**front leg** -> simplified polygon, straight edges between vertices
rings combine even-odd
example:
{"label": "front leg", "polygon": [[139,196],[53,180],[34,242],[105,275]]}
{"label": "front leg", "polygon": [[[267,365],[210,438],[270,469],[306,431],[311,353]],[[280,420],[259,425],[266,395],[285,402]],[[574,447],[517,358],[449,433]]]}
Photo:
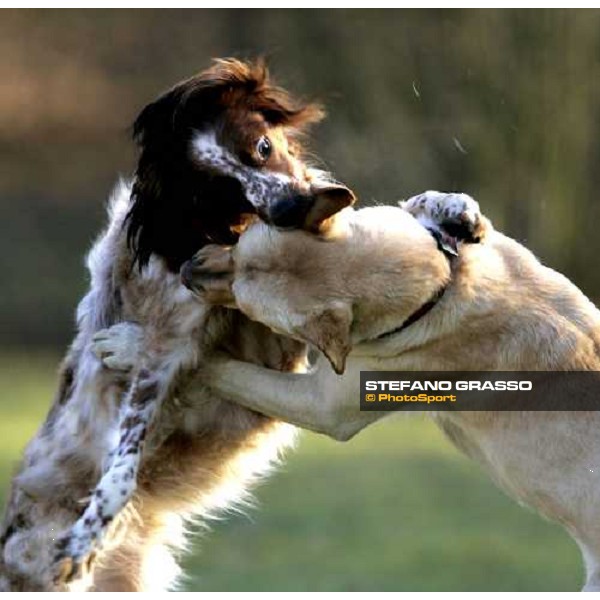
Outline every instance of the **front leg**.
{"label": "front leg", "polygon": [[184,366],[188,366],[194,354],[195,343],[189,339],[179,340],[176,347],[148,354],[144,347],[145,343],[144,332],[139,324],[124,322],[97,333],[94,337],[92,349],[107,367],[125,372],[135,368],[127,396],[123,401],[114,433],[118,443],[108,456],[108,465],[93,492],[84,512],[70,530],[57,541],[55,563],[56,583],[68,583],[84,575],[91,567],[96,550],[100,548],[110,525],[134,495],[145,442],[148,432],[170,390],[176,375]]}
{"label": "front leg", "polygon": [[[325,358],[320,355],[310,372],[301,374],[277,371],[220,355],[211,359],[204,365],[201,376],[202,385],[207,385],[222,397],[254,411],[327,436],[340,441],[347,440],[374,421],[382,417],[386,413],[360,412],[358,399],[359,383],[356,369],[350,369],[342,376],[337,376],[330,368]],[[105,365],[125,371],[142,355],[141,337],[138,324],[123,323],[97,333],[94,349]]]}
{"label": "front leg", "polygon": [[163,398],[165,386],[158,375],[142,368],[133,380],[128,394],[122,405],[118,425],[118,444],[111,456],[110,464],[92,493],[91,498],[84,512],[71,529],[56,542],[56,576],[55,583],[69,583],[87,574],[91,568],[95,555],[95,551],[100,547],[110,525],[134,494],[144,444],[148,429],[156,414]]}
{"label": "front leg", "polygon": [[339,441],[346,441],[368,425],[386,415],[379,412],[361,412],[359,402],[359,370],[348,368],[343,376],[338,376],[330,368],[325,358],[321,355],[309,373],[301,374],[281,372],[221,356],[210,360],[203,371],[203,381],[220,396],[252,410],[306,429],[326,435]]}

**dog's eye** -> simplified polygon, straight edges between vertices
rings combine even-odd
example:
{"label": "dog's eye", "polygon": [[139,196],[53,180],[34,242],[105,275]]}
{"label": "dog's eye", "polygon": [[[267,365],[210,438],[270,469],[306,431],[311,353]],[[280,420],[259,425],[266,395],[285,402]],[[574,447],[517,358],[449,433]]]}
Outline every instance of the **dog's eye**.
{"label": "dog's eye", "polygon": [[263,162],[266,162],[269,158],[271,154],[272,148],[271,143],[268,137],[262,136],[257,143],[256,148],[258,155]]}

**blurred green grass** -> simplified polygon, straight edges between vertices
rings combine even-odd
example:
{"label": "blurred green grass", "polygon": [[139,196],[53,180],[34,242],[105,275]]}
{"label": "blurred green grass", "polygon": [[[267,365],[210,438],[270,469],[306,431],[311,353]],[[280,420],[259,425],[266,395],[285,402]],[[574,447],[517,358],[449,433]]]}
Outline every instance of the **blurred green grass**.
{"label": "blurred green grass", "polygon": [[[347,444],[341,444],[305,432],[295,452],[291,453],[281,469],[256,491],[256,508],[213,522],[209,531],[196,536],[185,564],[187,575],[186,589],[198,591],[476,591],[558,591],[578,589],[583,579],[577,547],[563,531],[505,497],[477,467],[454,450],[431,423],[419,418],[392,417],[386,422],[372,427]],[[41,422],[53,394],[58,356],[24,355],[0,355],[0,501],[4,502],[8,480],[23,446]]]}

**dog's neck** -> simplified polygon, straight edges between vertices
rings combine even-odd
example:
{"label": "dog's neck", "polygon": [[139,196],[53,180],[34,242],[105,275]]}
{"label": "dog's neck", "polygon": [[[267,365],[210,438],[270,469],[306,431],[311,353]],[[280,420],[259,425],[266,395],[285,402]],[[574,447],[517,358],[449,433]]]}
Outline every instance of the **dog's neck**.
{"label": "dog's neck", "polygon": [[441,300],[452,281],[452,276],[454,269],[454,260],[458,255],[457,244],[457,240],[443,233],[438,230],[428,229],[438,244],[438,249],[442,252],[449,262],[451,276],[449,281],[436,291],[432,297],[415,311],[399,326],[391,330],[378,335],[374,340],[381,340],[400,333],[426,316]]}
{"label": "dog's neck", "polygon": [[403,331],[426,316],[438,303],[444,295],[448,287],[449,283],[438,290],[429,301],[422,305],[405,320],[400,326],[379,335],[374,340],[381,340],[397,334]]}

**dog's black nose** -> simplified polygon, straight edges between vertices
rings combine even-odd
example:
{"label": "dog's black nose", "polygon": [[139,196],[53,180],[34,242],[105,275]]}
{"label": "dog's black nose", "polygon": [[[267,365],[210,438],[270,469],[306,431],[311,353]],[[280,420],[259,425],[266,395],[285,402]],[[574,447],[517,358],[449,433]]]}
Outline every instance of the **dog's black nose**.
{"label": "dog's black nose", "polygon": [[187,261],[181,266],[180,271],[180,276],[182,284],[189,289],[193,291],[194,271],[194,263],[193,259]]}
{"label": "dog's black nose", "polygon": [[291,229],[302,228],[306,220],[306,218],[315,201],[313,196],[296,195],[281,199],[272,204],[268,211],[269,222],[279,228],[284,229]]}

